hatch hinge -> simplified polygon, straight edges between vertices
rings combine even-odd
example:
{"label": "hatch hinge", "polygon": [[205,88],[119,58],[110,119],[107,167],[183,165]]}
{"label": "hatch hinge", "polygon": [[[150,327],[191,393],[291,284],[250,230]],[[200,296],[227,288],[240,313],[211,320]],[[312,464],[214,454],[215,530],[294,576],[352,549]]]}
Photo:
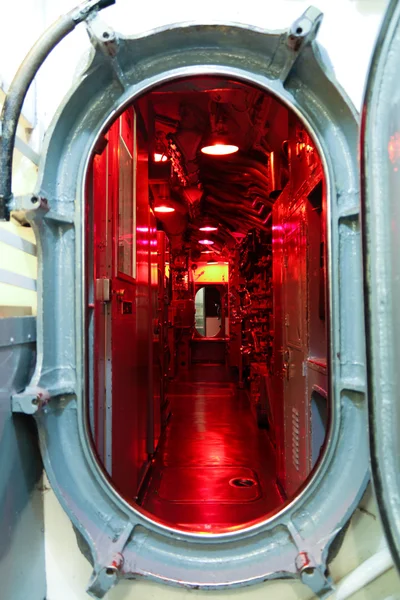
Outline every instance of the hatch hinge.
{"label": "hatch hinge", "polygon": [[70,396],[76,392],[68,385],[64,387],[55,388],[50,390],[42,387],[28,387],[22,392],[12,395],[11,400],[11,408],[13,413],[21,413],[33,415],[46,406],[53,397]]}
{"label": "hatch hinge", "polygon": [[277,72],[277,77],[284,83],[287,79],[302,51],[314,40],[316,36],[323,17],[323,13],[315,7],[309,7],[291,26],[286,34],[282,36],[273,58],[274,68]]}
{"label": "hatch hinge", "polygon": [[30,194],[26,194],[21,196],[14,196],[10,204],[10,210],[15,211],[27,213],[33,211],[45,213],[49,210],[47,199],[43,197]]}
{"label": "hatch hinge", "polygon": [[48,200],[44,197],[31,194],[16,197],[14,196],[9,208],[17,215],[24,218],[29,218],[31,220],[41,218],[63,225],[70,225],[74,223],[74,219],[73,212],[71,212],[71,205],[73,210],[73,206],[71,202],[69,206],[64,203],[70,211],[62,213],[51,209]]}
{"label": "hatch hinge", "polygon": [[298,553],[295,562],[296,569],[300,576],[301,581],[311,589],[317,597],[323,599],[328,597],[335,590],[335,586],[328,572],[326,564],[323,558],[321,549],[318,549],[317,544],[313,545],[307,543],[294,525],[292,521],[288,521],[287,527],[294,542],[298,549]]}
{"label": "hatch hinge", "polygon": [[128,523],[123,530],[116,541],[110,544],[109,539],[97,543],[97,547],[101,548],[107,545],[104,556],[100,558],[95,567],[90,580],[86,591],[92,598],[99,599],[103,598],[111,588],[115,586],[118,582],[119,576],[124,563],[123,551],[130,539],[134,528],[134,523]]}
{"label": "hatch hinge", "polygon": [[88,19],[86,23],[86,28],[92,45],[100,50],[113,70],[114,76],[124,91],[129,87],[124,72],[118,61],[118,57],[119,41],[118,37],[113,29],[103,21],[100,17],[96,15],[92,18]]}

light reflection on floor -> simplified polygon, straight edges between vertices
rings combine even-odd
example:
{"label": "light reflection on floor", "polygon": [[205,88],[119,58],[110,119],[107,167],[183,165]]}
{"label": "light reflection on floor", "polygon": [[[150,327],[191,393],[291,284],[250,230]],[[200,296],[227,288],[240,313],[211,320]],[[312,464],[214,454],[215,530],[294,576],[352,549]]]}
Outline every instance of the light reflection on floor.
{"label": "light reflection on floor", "polygon": [[152,468],[150,482],[142,500],[142,506],[155,516],[173,526],[192,530],[213,532],[244,524],[264,516],[279,506],[283,502],[276,480],[274,451],[266,431],[257,427],[256,420],[244,391],[238,389],[229,372],[224,366],[196,365],[180,381],[172,383],[169,388],[169,399],[171,415]]}

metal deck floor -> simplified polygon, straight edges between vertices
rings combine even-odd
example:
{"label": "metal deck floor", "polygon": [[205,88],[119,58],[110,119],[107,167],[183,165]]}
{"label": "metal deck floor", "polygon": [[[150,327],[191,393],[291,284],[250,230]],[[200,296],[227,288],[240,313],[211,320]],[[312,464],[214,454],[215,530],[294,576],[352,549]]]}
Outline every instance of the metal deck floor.
{"label": "metal deck floor", "polygon": [[283,502],[276,480],[274,451],[266,431],[258,429],[245,392],[238,389],[229,372],[223,366],[195,365],[180,381],[171,383],[168,395],[171,413],[167,427],[163,434],[151,468],[149,483],[142,497],[142,506],[156,517],[171,525],[186,529],[205,531],[216,531],[233,527],[258,519],[273,510]]}

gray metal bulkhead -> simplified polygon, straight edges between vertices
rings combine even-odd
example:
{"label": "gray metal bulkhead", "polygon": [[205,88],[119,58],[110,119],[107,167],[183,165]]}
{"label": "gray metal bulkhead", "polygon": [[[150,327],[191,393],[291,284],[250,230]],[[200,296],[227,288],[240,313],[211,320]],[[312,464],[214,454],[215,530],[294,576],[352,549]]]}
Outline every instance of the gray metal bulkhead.
{"label": "gray metal bulkhead", "polygon": [[[39,267],[38,279],[37,366],[28,389],[13,398],[14,409],[36,415],[44,464],[53,489],[71,520],[92,563],[93,573],[87,592],[99,599],[122,578],[146,577],[182,586],[211,589],[245,585],[281,577],[299,578],[323,598],[334,586],[326,568],[330,545],[355,510],[368,481],[368,451],[365,382],[365,360],[357,155],[358,129],[356,113],[336,81],[314,38],[323,15],[312,7],[286,31],[271,32],[233,24],[186,24],[169,26],[135,37],[119,37],[96,16],[87,22],[93,47],[87,64],[55,116],[45,140],[37,188],[32,198],[16,198],[10,208],[25,209],[37,236]],[[315,474],[293,502],[264,522],[240,531],[206,535],[179,531],[158,523],[123,500],[108,482],[93,452],[87,424],[85,363],[88,350],[86,346],[84,191],[86,174],[97,137],[132,100],[160,83],[186,76],[207,74],[226,76],[254,84],[279,99],[298,115],[313,137],[321,157],[327,183],[331,385],[332,417],[326,454]]]}

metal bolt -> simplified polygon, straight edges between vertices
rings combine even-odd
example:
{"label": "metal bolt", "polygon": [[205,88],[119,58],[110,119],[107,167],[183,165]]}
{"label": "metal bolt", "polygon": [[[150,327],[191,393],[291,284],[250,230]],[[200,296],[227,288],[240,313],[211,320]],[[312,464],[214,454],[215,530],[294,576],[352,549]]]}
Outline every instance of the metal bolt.
{"label": "metal bolt", "polygon": [[297,570],[302,573],[306,572],[310,570],[311,570],[312,573],[314,569],[311,565],[311,562],[307,553],[305,552],[301,552],[297,555],[295,563]]}
{"label": "metal bolt", "polygon": [[112,563],[105,568],[105,572],[107,576],[113,576],[117,575],[123,564],[124,560],[123,555],[119,553],[114,556]]}

